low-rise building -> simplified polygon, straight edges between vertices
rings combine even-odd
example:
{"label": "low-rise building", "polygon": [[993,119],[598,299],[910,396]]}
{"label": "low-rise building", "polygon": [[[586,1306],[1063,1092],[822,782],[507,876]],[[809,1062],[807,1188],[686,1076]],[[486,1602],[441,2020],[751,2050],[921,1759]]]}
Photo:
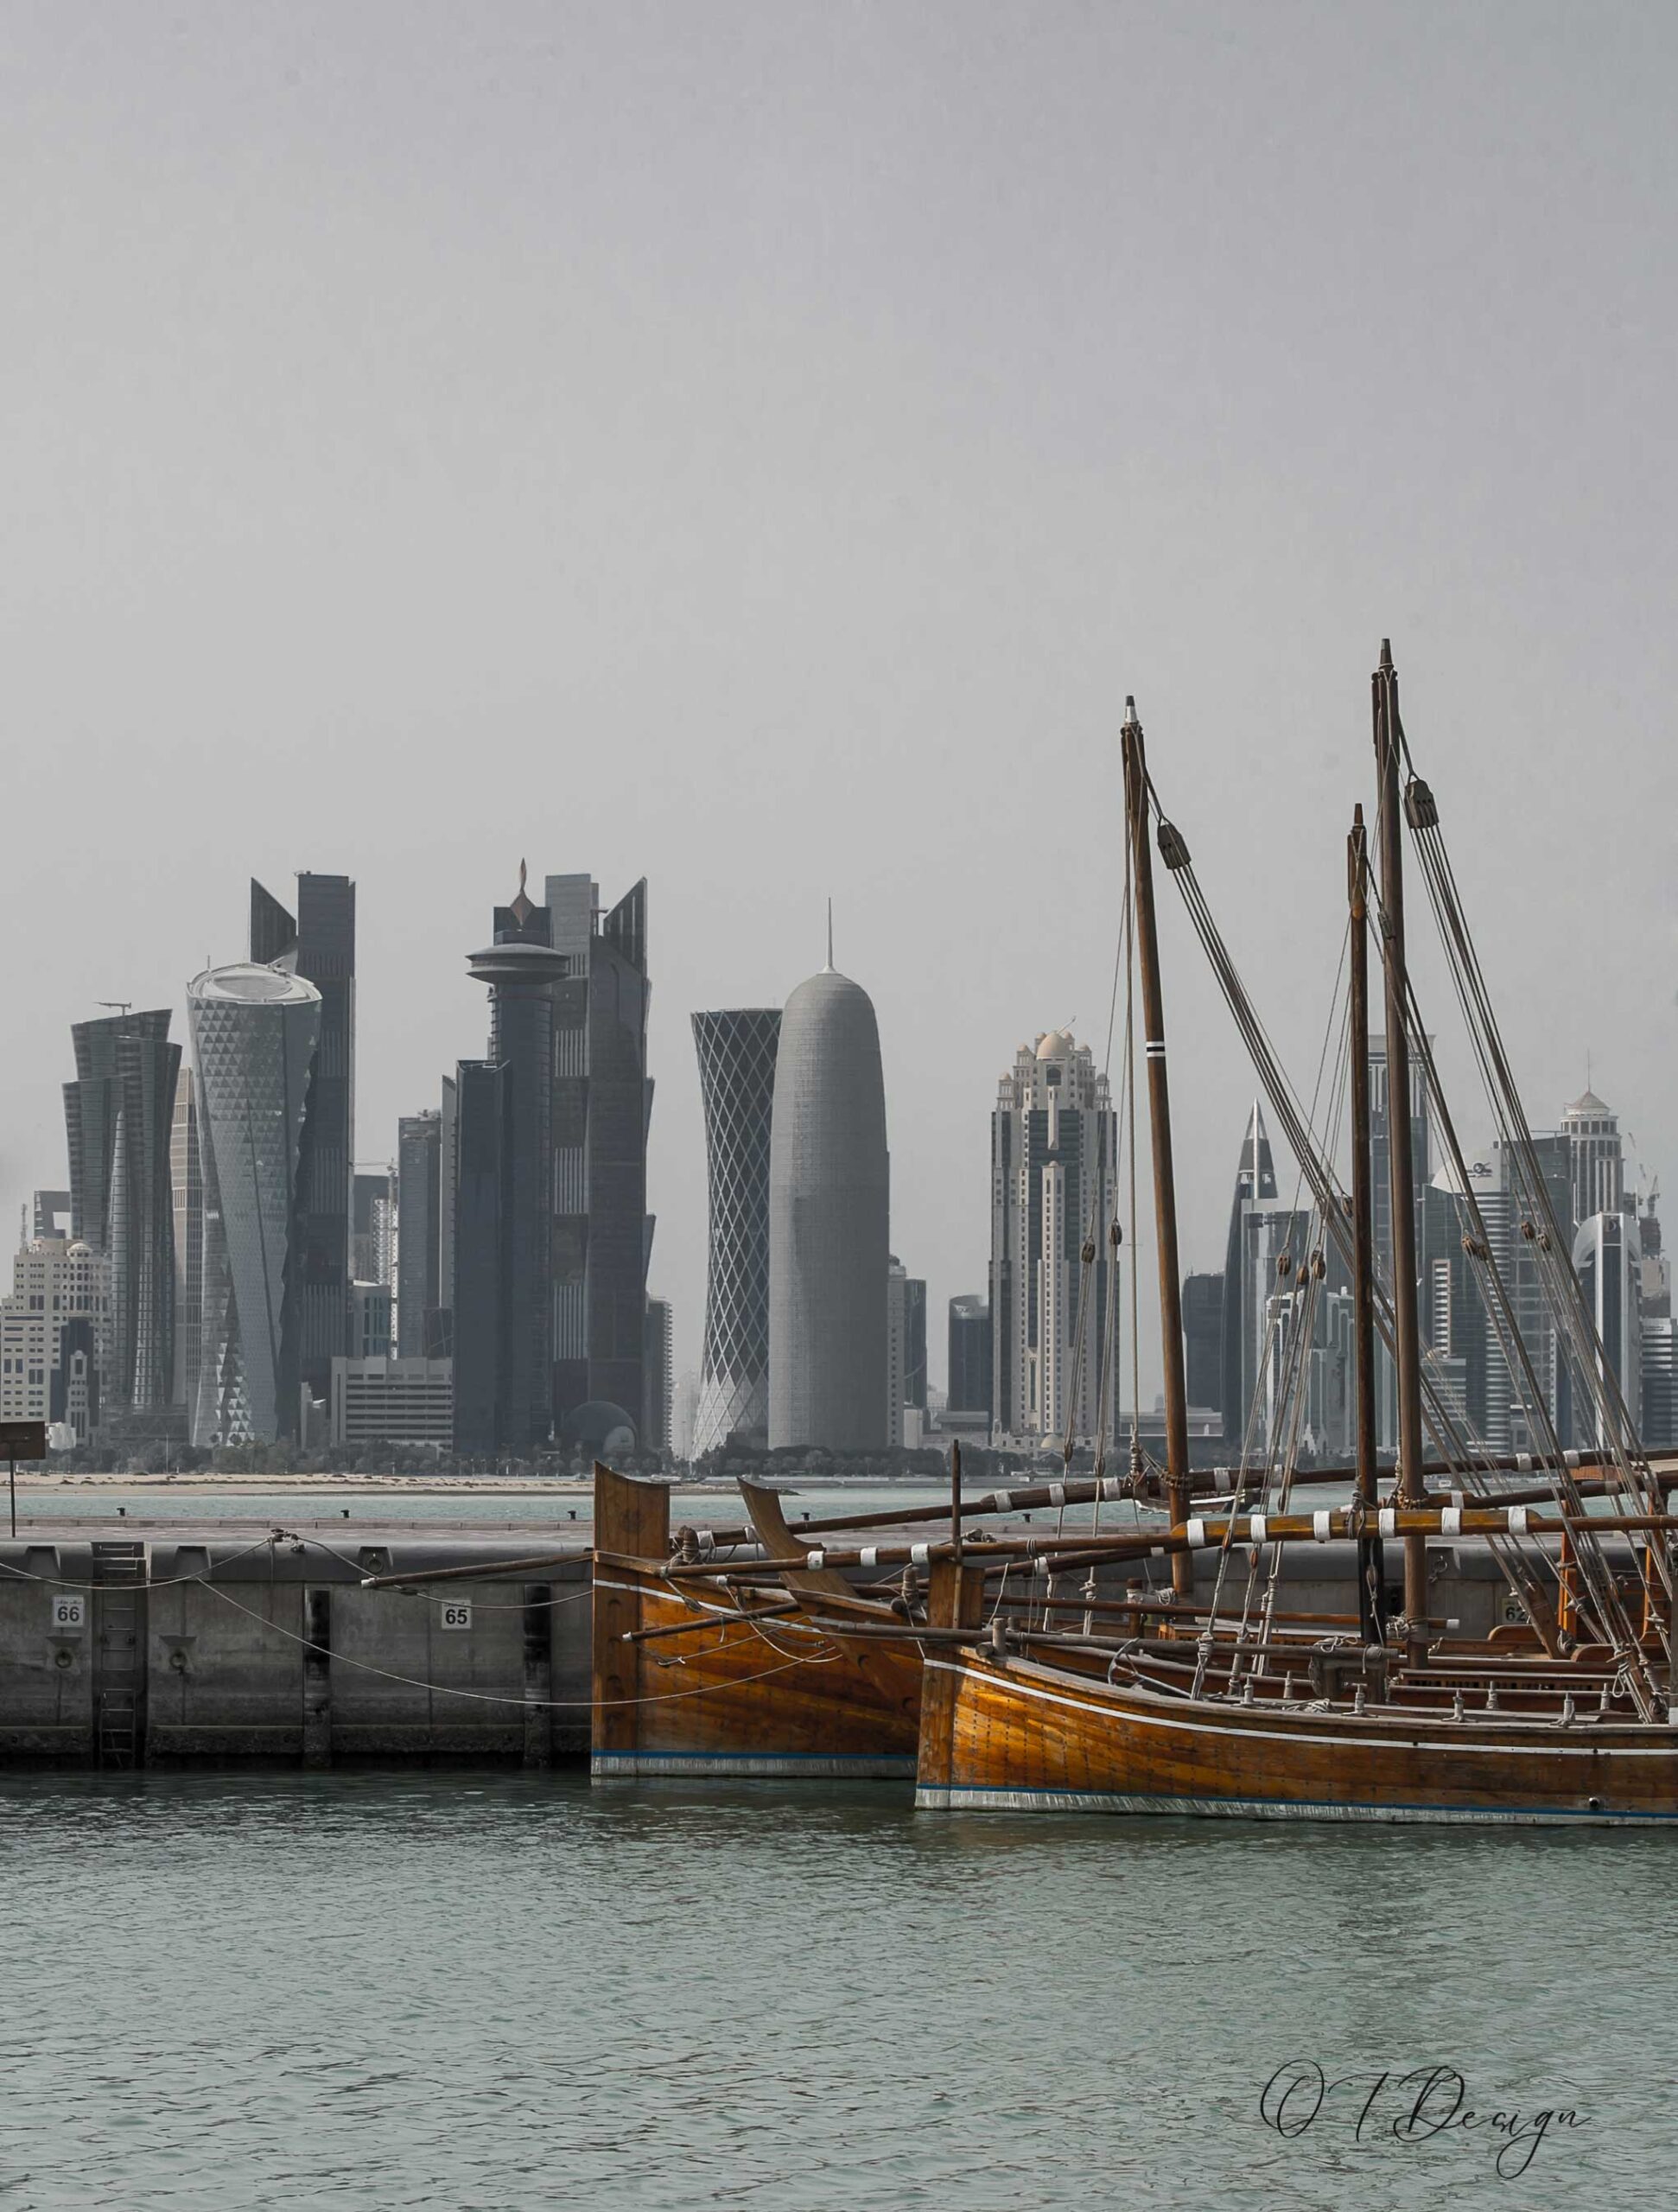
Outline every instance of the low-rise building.
{"label": "low-rise building", "polygon": [[454,1381],[452,1361],[388,1357],[334,1360],[331,1385],[331,1442],[335,1446],[354,1446],[379,1442],[435,1445],[448,1449],[453,1441]]}

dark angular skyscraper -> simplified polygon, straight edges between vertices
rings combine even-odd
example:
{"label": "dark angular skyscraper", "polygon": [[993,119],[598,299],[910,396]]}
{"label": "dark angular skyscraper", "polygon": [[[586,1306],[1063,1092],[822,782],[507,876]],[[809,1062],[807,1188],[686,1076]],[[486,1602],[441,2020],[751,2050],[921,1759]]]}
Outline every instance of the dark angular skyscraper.
{"label": "dark angular skyscraper", "polygon": [[181,1050],[168,1039],[170,1013],[162,1009],[118,1015],[72,1026],[77,1077],[64,1087],[73,1236],[111,1258],[111,1300],[100,1394],[104,1413],[168,1406],[174,1386],[175,1255],[170,1142]]}
{"label": "dark angular skyscraper", "polygon": [[457,1155],[454,1286],[456,1448],[462,1451],[530,1452],[547,1442],[552,1426],[552,1119],[555,988],[568,973],[568,958],[553,949],[550,911],[528,900],[522,867],[519,891],[512,906],[494,910],[493,944],[468,957],[471,974],[491,988],[491,1038],[486,1063],[461,1062],[457,1071]]}
{"label": "dark angular skyscraper", "polygon": [[1224,1277],[1218,1274],[1200,1273],[1188,1274],[1182,1286],[1182,1308],[1185,1357],[1185,1385],[1189,1404],[1195,1408],[1222,1410],[1224,1401],[1223,1370]]}
{"label": "dark angular skyscraper", "polygon": [[296,918],[254,879],[251,887],[251,959],[295,973],[315,986],[321,998],[320,1033],[297,1169],[292,1247],[296,1275],[300,1376],[315,1400],[329,1400],[332,1359],[352,1351],[350,1296],[353,1169],[356,888],[347,876],[301,873]]}
{"label": "dark angular skyscraper", "polygon": [[993,1355],[991,1317],[988,1298],[972,1293],[950,1299],[948,1308],[948,1406],[957,1411],[992,1413],[993,1406]]}
{"label": "dark angular skyscraper", "polygon": [[442,1115],[434,1109],[399,1119],[397,1153],[397,1353],[401,1357],[442,1357],[436,1342],[442,1298],[440,1294],[440,1209],[442,1150]]}
{"label": "dark angular skyscraper", "polygon": [[565,960],[565,972],[553,989],[552,1202],[553,1214],[553,1411],[556,1427],[586,1402],[610,1403],[637,1425],[644,1408],[646,1282],[654,1222],[646,1209],[646,1147],[653,1089],[645,1070],[648,1005],[647,887],[644,880],[602,916],[592,878],[571,874],[545,879],[553,947]]}
{"label": "dark angular skyscraper", "polygon": [[508,1150],[506,1071],[492,1061],[459,1062],[456,1071],[457,1118],[456,1218],[452,1285],[455,1317],[454,1348],[454,1440],[456,1452],[493,1453],[497,1446],[501,1405],[501,1326],[505,1161]]}

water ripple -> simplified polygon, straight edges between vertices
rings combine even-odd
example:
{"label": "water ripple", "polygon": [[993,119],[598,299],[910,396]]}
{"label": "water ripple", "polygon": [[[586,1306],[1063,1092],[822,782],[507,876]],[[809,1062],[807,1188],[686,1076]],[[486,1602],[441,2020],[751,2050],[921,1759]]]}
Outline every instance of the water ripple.
{"label": "water ripple", "polygon": [[[686,2212],[706,2205],[791,2212],[1001,2212],[1001,2207],[1293,2208],[1546,2207],[1664,2198],[1670,2151],[1663,2063],[1674,1915],[1665,1839],[914,1815],[902,1789],[691,1784],[594,1793],[575,1778],[340,1772],[327,1776],[12,1779],[0,1783],[5,1904],[0,1941],[0,2209],[281,2207],[512,2212],[569,2197],[596,2212]],[[1315,2056],[1331,2074],[1454,2063],[1480,2102],[1574,2104],[1586,2126],[1541,2148],[1523,2180],[1499,2182],[1484,2137],[1404,2143],[1332,2116],[1290,2142],[1260,2124],[1258,2089],[1277,2063]]]}

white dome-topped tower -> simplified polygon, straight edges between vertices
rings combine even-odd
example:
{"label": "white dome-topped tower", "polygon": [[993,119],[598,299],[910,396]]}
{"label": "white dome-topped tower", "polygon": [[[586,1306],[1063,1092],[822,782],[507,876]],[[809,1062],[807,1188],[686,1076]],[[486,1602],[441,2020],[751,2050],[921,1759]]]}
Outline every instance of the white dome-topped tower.
{"label": "white dome-topped tower", "polygon": [[889,1262],[889,1173],[882,1071],[875,1012],[865,990],[829,967],[793,990],[782,1014],[775,1071],[769,1166],[769,1442],[771,1448],[806,1445],[842,1451],[882,1449],[887,1441],[887,1276]]}

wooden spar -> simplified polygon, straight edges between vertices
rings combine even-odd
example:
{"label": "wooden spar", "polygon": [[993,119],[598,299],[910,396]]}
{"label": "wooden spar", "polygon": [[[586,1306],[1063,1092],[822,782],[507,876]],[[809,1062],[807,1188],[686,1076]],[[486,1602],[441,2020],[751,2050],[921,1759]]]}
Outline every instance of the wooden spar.
{"label": "wooden spar", "polygon": [[[1351,1148],[1357,1491],[1368,1513],[1372,1515],[1377,1504],[1373,1218],[1368,1040],[1368,852],[1362,804],[1358,804],[1348,842],[1350,925],[1350,996]],[[1369,1642],[1385,1643],[1384,1564],[1379,1536],[1366,1534],[1359,1538],[1358,1604],[1360,1622]]]}
{"label": "wooden spar", "polygon": [[959,1561],[961,1556],[962,1520],[962,1469],[960,1439],[951,1440],[950,1457],[950,1540],[953,1557]]}
{"label": "wooden spar", "polygon": [[[1478,1459],[1471,1472],[1477,1479],[1488,1474],[1542,1473],[1556,1465],[1554,1454],[1497,1454]],[[1617,1475],[1605,1479],[1587,1471],[1617,1466],[1611,1458],[1572,1450],[1562,1456],[1566,1465],[1575,1474],[1575,1485],[1584,1492],[1622,1486]],[[1357,1484],[1357,1465],[1340,1464],[1333,1465],[1295,1468],[1292,1478],[1294,1485]],[[1215,1473],[1210,1482],[1203,1473],[1194,1484],[1192,1496],[1197,1500],[1233,1494],[1234,1471],[1226,1469],[1221,1488]],[[1469,1471],[1455,1459],[1424,1460],[1421,1469],[1424,1478],[1463,1477]],[[1663,1491],[1678,1487],[1678,1466],[1655,1464],[1659,1455],[1651,1455],[1649,1462],[1655,1484]],[[1522,1502],[1519,1497],[1499,1497],[1498,1503]],[[1547,1497],[1554,1495],[1553,1484],[1541,1492]],[[1015,1493],[1015,1503],[1024,1503],[1023,1493]],[[805,1525],[812,1531],[822,1524],[812,1522]],[[982,1511],[982,1501],[969,1510]]]}
{"label": "wooden spar", "polygon": [[[1164,1367],[1167,1501],[1174,1522],[1185,1517],[1190,1492],[1186,1394],[1166,1039],[1149,838],[1148,788],[1142,728],[1129,697],[1122,734],[1128,829],[1131,843],[1135,929],[1143,1004],[1160,1299],[1161,1346]],[[1193,1594],[1192,1562],[1173,1559],[1173,1589],[1181,1596]]]}
{"label": "wooden spar", "polygon": [[[1414,1504],[1423,1491],[1421,1367],[1402,861],[1397,683],[1389,639],[1382,639],[1378,668],[1372,676],[1374,735],[1380,784],[1381,897],[1384,944],[1389,1182],[1397,1375],[1399,1499]],[[1419,1535],[1407,1538],[1404,1553],[1405,1616],[1414,1624],[1421,1622],[1427,1612],[1426,1541]],[[1425,1631],[1417,1627],[1410,1638],[1413,1657],[1419,1658],[1425,1647]]]}
{"label": "wooden spar", "polygon": [[[1115,1500],[1131,1494],[1128,1479],[1109,1476],[1098,1478],[1077,1478],[985,1493],[969,1501],[963,1497],[961,1511],[967,1518]],[[800,1521],[792,1533],[800,1538],[813,1535],[948,1521],[950,1505],[939,1503],[887,1508]],[[749,1524],[708,1528],[702,1532],[714,1547],[756,1542],[756,1530]]]}
{"label": "wooden spar", "polygon": [[673,1623],[626,1631],[621,1640],[630,1643],[643,1643],[704,1631],[715,1631],[719,1624],[777,1618],[802,1610],[800,1600],[791,1597],[750,1609],[709,1608],[702,1610],[691,1618]]}
{"label": "wooden spar", "polygon": [[[1152,1533],[1114,1536],[1000,1536],[977,1547],[969,1542],[963,1552],[965,1563],[991,1570],[1001,1563],[1049,1560],[1057,1564],[1182,1554],[1216,1548],[1225,1541],[1246,1544],[1355,1541],[1362,1518],[1360,1506],[1300,1514],[1239,1515],[1230,1517],[1196,1519]],[[1625,1514],[1611,1515],[1534,1514],[1529,1507],[1493,1505],[1437,1508],[1423,1505],[1393,1508],[1387,1533],[1401,1538],[1554,1535],[1579,1528],[1605,1533],[1678,1529],[1678,1515]],[[809,1572],[826,1575],[849,1568],[937,1564],[953,1556],[948,1541],[844,1548],[815,1548],[804,1555]],[[739,1576],[740,1570],[715,1560],[700,1563],[672,1562],[664,1572],[672,1583]],[[786,1561],[753,1562],[752,1569],[789,1579]]]}

